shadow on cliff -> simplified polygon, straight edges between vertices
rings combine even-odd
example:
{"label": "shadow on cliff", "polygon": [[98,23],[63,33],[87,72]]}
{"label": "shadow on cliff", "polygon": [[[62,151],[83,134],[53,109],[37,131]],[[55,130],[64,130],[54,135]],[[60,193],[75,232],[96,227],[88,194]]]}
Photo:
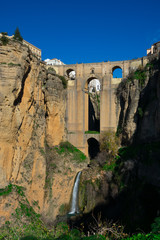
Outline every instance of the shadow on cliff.
{"label": "shadow on cliff", "polygon": [[154,59],[149,63],[150,69],[144,68],[143,73],[146,74],[145,79],[141,80],[138,80],[133,77],[135,73],[133,73],[121,82],[118,87],[116,93],[120,108],[119,119],[118,123],[117,132],[122,138],[122,145],[130,144],[135,142],[146,142],[155,140],[160,139],[160,130],[159,126],[160,118],[160,69],[160,59]]}
{"label": "shadow on cliff", "polygon": [[88,117],[89,131],[98,131],[99,133],[100,129],[100,119],[97,119],[95,112],[95,110],[92,102],[90,97],[88,98],[89,106],[89,113]]}
{"label": "shadow on cliff", "polygon": [[[86,233],[95,227],[99,225],[104,222],[107,223],[115,223],[125,226],[125,232],[132,233],[138,230],[142,230],[146,232],[150,231],[150,226],[153,222],[159,210],[160,197],[157,192],[157,191],[152,185],[144,183],[142,187],[141,181],[138,181],[133,188],[128,188],[123,191],[114,199],[110,197],[109,204],[105,203],[97,205],[92,211],[86,214],[80,215],[68,220],[68,222],[71,228],[75,228],[82,229]],[[136,187],[139,186],[139,188]]]}

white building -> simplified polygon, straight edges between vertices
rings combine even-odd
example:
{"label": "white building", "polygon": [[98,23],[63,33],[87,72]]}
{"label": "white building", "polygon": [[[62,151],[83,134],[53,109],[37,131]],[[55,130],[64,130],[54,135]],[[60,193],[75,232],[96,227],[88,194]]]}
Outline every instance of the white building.
{"label": "white building", "polygon": [[147,50],[147,55],[152,55],[152,54],[160,52],[160,41],[155,43],[150,47],[152,48],[148,49]]}
{"label": "white building", "polygon": [[43,61],[48,65],[66,65],[64,63],[56,58],[52,58],[54,59],[47,59]]}

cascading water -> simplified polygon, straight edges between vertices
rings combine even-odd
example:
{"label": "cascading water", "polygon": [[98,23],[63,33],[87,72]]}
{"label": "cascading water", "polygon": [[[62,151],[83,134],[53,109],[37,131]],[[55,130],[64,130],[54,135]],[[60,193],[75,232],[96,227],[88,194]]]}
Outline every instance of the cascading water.
{"label": "cascading water", "polygon": [[78,172],[77,177],[76,175],[76,179],[75,181],[73,190],[72,195],[72,199],[70,212],[67,214],[74,214],[79,213],[78,200],[78,194],[79,184],[81,172],[82,171]]}

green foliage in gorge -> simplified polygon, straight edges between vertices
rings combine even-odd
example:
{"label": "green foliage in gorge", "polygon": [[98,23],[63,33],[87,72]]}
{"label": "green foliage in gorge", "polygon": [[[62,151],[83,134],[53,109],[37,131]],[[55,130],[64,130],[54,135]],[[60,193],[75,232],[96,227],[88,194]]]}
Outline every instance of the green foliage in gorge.
{"label": "green foliage in gorge", "polygon": [[109,154],[114,157],[117,155],[119,146],[120,145],[120,141],[118,137],[116,136],[115,132],[111,131],[105,131],[107,132],[103,132],[100,136],[100,149],[101,151],[105,151]]}
{"label": "green foliage in gorge", "polygon": [[67,141],[63,142],[61,142],[58,148],[57,146],[56,149],[59,154],[70,155],[71,155],[71,160],[76,161],[78,163],[80,163],[86,161],[87,158],[86,157],[82,152],[70,143]]}

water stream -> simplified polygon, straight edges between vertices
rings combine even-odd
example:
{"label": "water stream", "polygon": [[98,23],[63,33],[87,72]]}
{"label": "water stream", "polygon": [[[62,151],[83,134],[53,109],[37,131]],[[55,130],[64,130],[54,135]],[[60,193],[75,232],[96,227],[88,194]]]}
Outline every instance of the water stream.
{"label": "water stream", "polygon": [[72,195],[72,199],[71,206],[70,210],[68,214],[74,214],[79,213],[78,198],[78,194],[79,184],[81,172],[82,171],[78,172],[78,174],[77,174],[73,189]]}

